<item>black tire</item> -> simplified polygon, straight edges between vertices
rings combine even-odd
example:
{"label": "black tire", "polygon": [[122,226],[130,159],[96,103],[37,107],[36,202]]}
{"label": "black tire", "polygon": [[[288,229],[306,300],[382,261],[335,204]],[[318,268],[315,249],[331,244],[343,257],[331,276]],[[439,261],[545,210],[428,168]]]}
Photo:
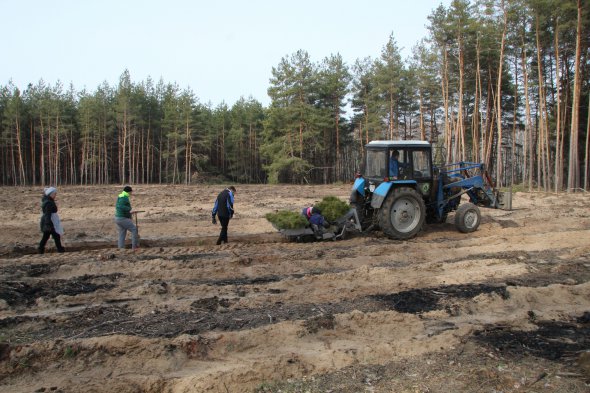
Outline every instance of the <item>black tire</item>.
{"label": "black tire", "polygon": [[426,208],[421,195],[413,189],[409,188],[396,188],[390,192],[380,209],[378,217],[379,225],[382,230],[390,239],[403,240],[412,238],[421,230],[425,220],[426,212]]}
{"label": "black tire", "polygon": [[466,203],[459,206],[456,212],[455,217],[455,225],[459,231],[463,233],[467,233],[474,232],[479,226],[481,221],[481,217],[480,210],[477,206],[471,203]]}

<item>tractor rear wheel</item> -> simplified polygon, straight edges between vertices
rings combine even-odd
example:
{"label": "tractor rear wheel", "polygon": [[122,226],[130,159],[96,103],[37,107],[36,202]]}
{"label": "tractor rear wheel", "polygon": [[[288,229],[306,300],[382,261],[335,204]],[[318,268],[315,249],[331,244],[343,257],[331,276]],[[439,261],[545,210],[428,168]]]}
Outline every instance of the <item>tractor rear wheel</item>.
{"label": "tractor rear wheel", "polygon": [[402,240],[408,239],[414,237],[421,229],[425,221],[426,211],[425,205],[421,195],[413,189],[409,188],[396,188],[390,192],[379,211],[379,225],[384,233],[391,239]]}
{"label": "tractor rear wheel", "polygon": [[455,225],[460,232],[465,233],[469,233],[474,231],[478,228],[481,221],[481,217],[480,210],[477,206],[472,203],[466,203],[460,205],[457,210],[455,216]]}

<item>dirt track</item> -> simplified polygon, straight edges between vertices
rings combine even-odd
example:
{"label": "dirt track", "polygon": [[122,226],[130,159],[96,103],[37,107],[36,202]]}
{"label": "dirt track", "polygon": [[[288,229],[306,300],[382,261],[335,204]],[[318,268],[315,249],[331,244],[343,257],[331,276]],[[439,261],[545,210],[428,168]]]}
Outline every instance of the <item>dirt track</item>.
{"label": "dirt track", "polygon": [[112,213],[118,187],[72,187],[60,189],[58,204],[66,232],[66,254],[33,255],[38,234],[40,189],[0,188],[0,212],[4,221],[0,246],[0,391],[21,392],[412,392],[589,392],[590,368],[590,195],[519,193],[514,196],[513,211],[482,210],[483,221],[477,233],[461,234],[454,229],[452,214],[446,224],[426,226],[419,236],[407,242],[392,241],[375,232],[340,241],[302,244],[285,242],[262,216],[275,209],[297,210],[330,194],[347,200],[349,185],[328,186],[238,186],[235,219],[230,222],[230,244],[214,246],[218,228],[210,224],[210,207],[220,187],[137,186],[132,201],[134,209],[146,210],[139,222],[144,247],[137,253],[116,250]]}

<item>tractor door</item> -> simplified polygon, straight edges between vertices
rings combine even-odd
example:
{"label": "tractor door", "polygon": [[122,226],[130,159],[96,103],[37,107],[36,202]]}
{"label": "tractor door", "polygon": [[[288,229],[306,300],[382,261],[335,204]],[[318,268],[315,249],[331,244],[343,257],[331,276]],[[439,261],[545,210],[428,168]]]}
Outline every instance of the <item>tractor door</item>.
{"label": "tractor door", "polygon": [[421,192],[425,197],[429,195],[432,187],[432,167],[430,149],[419,149],[395,148],[389,150],[389,176],[391,180],[415,180]]}
{"label": "tractor door", "polygon": [[412,179],[416,180],[418,189],[422,195],[426,200],[430,199],[431,192],[433,185],[433,181],[432,166],[430,150],[426,149],[419,149],[417,150],[413,150],[411,155],[412,169]]}

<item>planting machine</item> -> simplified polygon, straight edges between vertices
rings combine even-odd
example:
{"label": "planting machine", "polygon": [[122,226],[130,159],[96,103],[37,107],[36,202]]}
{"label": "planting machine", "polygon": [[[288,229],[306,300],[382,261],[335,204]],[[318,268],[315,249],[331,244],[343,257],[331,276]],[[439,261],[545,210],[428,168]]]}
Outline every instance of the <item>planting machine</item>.
{"label": "planting machine", "polygon": [[[455,212],[454,222],[458,230],[464,233],[474,232],[481,222],[480,207],[511,209],[511,194],[497,191],[482,163],[460,162],[437,167],[433,166],[433,153],[431,144],[423,141],[371,141],[365,147],[364,173],[357,175],[352,189],[349,212],[337,220],[327,229],[310,227],[299,229],[280,230],[282,234],[290,240],[298,241],[336,239],[343,238],[347,232],[361,232],[379,228],[391,239],[403,240],[412,238],[420,231],[424,223],[444,223],[449,213]],[[461,203],[463,195],[468,195],[469,202]]]}

